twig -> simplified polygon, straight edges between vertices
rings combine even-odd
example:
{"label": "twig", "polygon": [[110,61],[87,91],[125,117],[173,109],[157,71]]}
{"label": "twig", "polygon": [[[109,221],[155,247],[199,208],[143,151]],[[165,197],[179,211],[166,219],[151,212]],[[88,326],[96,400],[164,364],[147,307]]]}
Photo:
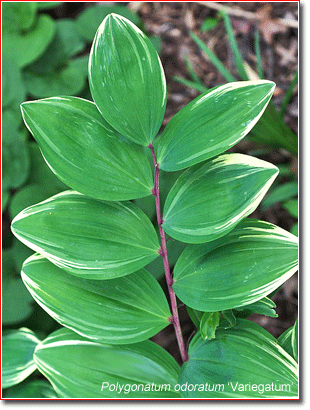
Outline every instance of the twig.
{"label": "twig", "polygon": [[157,220],[162,244],[161,248],[160,253],[163,259],[164,266],[167,285],[168,287],[171,304],[172,314],[171,322],[174,327],[179,348],[183,362],[187,361],[188,357],[184,342],[179,319],[176,298],[175,294],[172,287],[173,283],[173,278],[170,272],[166,242],[165,234],[162,227],[163,222],[160,209],[159,177],[159,165],[157,162],[153,145],[149,143],[149,147],[152,153],[155,170],[155,177],[154,188],[151,193],[155,196]]}
{"label": "twig", "polygon": [[[203,5],[212,9],[219,10],[224,10],[230,15],[247,19],[259,21],[259,17],[255,15],[255,13],[247,11],[241,9],[233,8],[227,6],[216,2],[199,2],[199,4]],[[299,27],[298,21],[286,19],[279,18],[274,20],[277,23],[282,25],[286,27],[297,28]]]}

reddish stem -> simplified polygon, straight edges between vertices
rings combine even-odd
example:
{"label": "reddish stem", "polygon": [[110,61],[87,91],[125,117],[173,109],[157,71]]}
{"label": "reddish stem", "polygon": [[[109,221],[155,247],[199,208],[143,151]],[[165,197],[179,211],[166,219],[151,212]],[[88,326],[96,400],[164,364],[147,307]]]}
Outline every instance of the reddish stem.
{"label": "reddish stem", "polygon": [[183,362],[187,361],[188,357],[184,342],[182,333],[180,323],[177,306],[176,297],[172,287],[173,283],[173,278],[170,270],[167,250],[165,234],[162,227],[163,221],[161,214],[160,205],[159,180],[159,173],[160,169],[156,159],[154,148],[153,144],[149,144],[149,149],[150,147],[152,153],[155,170],[155,177],[154,188],[151,193],[154,195],[156,204],[156,212],[162,247],[161,245],[160,253],[163,259],[166,280],[169,292],[170,299],[171,303],[172,314],[171,321],[174,327],[179,348],[180,352]]}

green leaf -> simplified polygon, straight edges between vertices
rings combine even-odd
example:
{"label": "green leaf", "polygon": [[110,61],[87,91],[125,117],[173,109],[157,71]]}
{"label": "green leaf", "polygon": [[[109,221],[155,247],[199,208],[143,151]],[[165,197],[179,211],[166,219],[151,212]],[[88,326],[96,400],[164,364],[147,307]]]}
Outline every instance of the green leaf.
{"label": "green leaf", "polygon": [[115,13],[126,18],[136,25],[142,29],[142,22],[139,16],[135,13],[130,10],[126,7],[120,5],[106,6],[102,4],[86,8],[78,17],[76,21],[76,26],[79,33],[86,41],[92,42],[98,28],[102,21],[107,15],[111,13]]}
{"label": "green leaf", "polygon": [[[295,175],[293,174],[291,169],[289,165],[285,164],[280,164],[278,165],[279,171],[279,176],[288,177],[286,178],[295,180]],[[266,149],[264,153],[265,154],[269,151],[270,153],[270,150],[268,150]],[[255,155],[251,153],[250,155]]]}
{"label": "green leaf", "polygon": [[292,199],[282,204],[283,208],[285,208],[293,217],[298,218],[298,200],[296,199]]}
{"label": "green leaf", "polygon": [[294,326],[291,327],[281,334],[277,341],[282,348],[294,358],[297,363],[298,361],[298,318],[295,322]]}
{"label": "green leaf", "polygon": [[218,25],[218,18],[207,17],[203,22],[201,26],[201,29],[202,33],[206,33],[205,32],[214,28]]}
{"label": "green leaf", "polygon": [[159,36],[155,36],[155,35],[153,36],[148,36],[149,39],[154,48],[159,55],[161,50],[162,44],[161,37]]}
{"label": "green leaf", "polygon": [[38,58],[45,50],[52,40],[55,33],[55,25],[53,20],[50,16],[41,14],[38,18],[31,31],[24,34],[15,33],[3,33],[2,45],[3,49],[3,54],[16,62],[19,67],[23,67],[29,64]]}
{"label": "green leaf", "polygon": [[282,229],[267,222],[245,219],[232,231],[228,235],[210,243],[198,245],[188,245],[176,263],[174,271],[174,283],[173,288],[179,299],[191,308],[206,312],[220,311],[248,305],[266,296],[276,289],[295,273],[298,267],[298,241],[294,236]]}
{"label": "green leaf", "polygon": [[192,81],[188,80],[185,79],[177,76],[174,76],[172,79],[182,84],[192,88],[202,93],[204,93],[208,90],[204,85],[198,84]]}
{"label": "green leaf", "polygon": [[265,297],[255,302],[242,307],[239,307],[235,308],[237,312],[238,313],[235,312],[238,317],[244,317],[244,318],[249,316],[253,313],[256,313],[271,317],[278,317],[277,313],[275,311],[276,305],[272,300],[267,297]]}
{"label": "green leaf", "polygon": [[240,220],[244,218],[255,210],[277,175],[278,170],[274,165],[247,155],[230,153],[221,155],[201,165],[197,165],[190,168],[181,175],[169,193],[165,203],[163,215],[164,222],[162,226],[167,234],[180,241],[188,243],[199,243],[212,241],[226,234],[234,228]]}
{"label": "green leaf", "polygon": [[6,189],[5,189],[3,190],[2,191],[2,212],[4,212],[4,210],[5,210],[10,199],[10,191]]}
{"label": "green leaf", "polygon": [[210,340],[215,338],[215,334],[216,330],[219,325],[220,321],[220,312],[204,312],[202,316],[200,323],[200,331],[201,335],[204,340],[208,339]]}
{"label": "green leaf", "polygon": [[233,311],[230,309],[228,310],[224,310],[221,312],[223,316],[223,318],[225,318],[229,324],[228,328],[229,327],[232,327],[236,325],[236,318]]}
{"label": "green leaf", "polygon": [[298,185],[297,181],[293,181],[295,182],[289,182],[278,186],[274,188],[273,189],[264,200],[263,200],[261,205],[263,210],[267,209],[276,203],[286,201],[298,195]]}
{"label": "green leaf", "polygon": [[22,81],[21,74],[20,70],[14,61],[11,61],[6,58],[3,58],[2,63],[2,109],[12,106],[15,108],[17,106],[25,100],[25,89],[24,85]]}
{"label": "green leaf", "polygon": [[48,189],[51,194],[49,195],[53,195],[68,189],[68,186],[66,185],[56,177],[47,164],[43,157],[38,144],[34,141],[28,144],[28,146],[30,157],[30,168],[28,180],[28,184],[35,185],[45,186],[45,189]]}
{"label": "green leaf", "polygon": [[187,55],[185,55],[184,58],[184,62],[188,71],[189,74],[191,78],[197,85],[201,85],[204,87],[204,91],[201,92],[203,92],[207,91],[207,88],[203,86],[203,84],[199,77],[198,76]]}
{"label": "green leaf", "polygon": [[20,277],[19,271],[17,270],[13,247],[8,250],[4,249],[2,252],[2,307],[3,305],[2,314],[2,325],[10,325],[18,323],[27,318],[31,313],[33,309],[32,303],[33,299],[25,287]]}
{"label": "green leaf", "polygon": [[18,113],[16,109],[17,107],[12,104],[12,105],[3,110],[2,115],[2,127],[3,141],[8,144],[14,143],[17,139],[21,139],[24,142],[27,138],[28,134],[24,127],[22,131],[20,126],[22,123],[22,117],[20,111],[20,106],[18,105]]}
{"label": "green leaf", "polygon": [[150,220],[154,220],[152,219],[156,218],[156,204],[153,195],[145,197],[136,199],[134,202],[148,217]]}
{"label": "green leaf", "polygon": [[[34,359],[39,369],[49,380],[60,397],[69,398],[166,398],[180,397],[178,393],[173,390],[178,378],[179,368],[174,359],[161,347],[150,341],[146,341],[135,344],[121,346],[101,344],[82,337],[67,329],[62,329],[53,333],[38,346],[35,352]],[[162,391],[154,391],[163,385]],[[167,388],[171,385],[170,392]]]}
{"label": "green leaf", "polygon": [[[87,78],[88,74],[88,68],[89,56],[87,55],[83,55],[78,57],[77,57],[72,60],[71,63],[74,67],[77,70]],[[89,90],[88,83],[86,83],[82,91],[79,92],[81,93],[87,89],[89,96],[90,94],[90,99],[88,100],[91,100],[91,95]]]}
{"label": "green leaf", "polygon": [[74,97],[56,97],[22,104],[22,111],[25,123],[39,144],[45,159],[56,175],[64,182],[72,188],[86,195],[99,199],[112,200],[125,200],[149,196],[153,187],[153,178],[150,165],[144,149],[122,137],[102,118],[94,103]]}
{"label": "green leaf", "polygon": [[277,340],[278,344],[289,354],[293,357],[294,356],[293,351],[292,340],[293,326],[291,326],[291,327],[281,334]]}
{"label": "green leaf", "polygon": [[153,141],[162,123],[166,105],[166,84],[162,66],[156,51],[147,36],[127,19],[115,14],[110,14],[104,20],[98,30],[94,40],[90,55],[89,75],[90,89],[95,103],[107,122],[121,134],[136,143],[147,146]]}
{"label": "green leaf", "polygon": [[282,119],[274,104],[273,104],[271,100],[260,120],[252,130],[249,136],[253,138],[258,142],[268,145],[270,147],[280,148],[284,148],[289,151],[296,155],[298,154],[298,138],[297,136]]}
{"label": "green leaf", "polygon": [[2,133],[3,137],[2,144],[2,177],[3,189],[16,188],[20,187],[26,180],[29,172],[29,159],[28,146],[21,133],[15,129],[14,124],[7,124],[3,123]]}
{"label": "green leaf", "polygon": [[32,304],[33,300],[32,299],[20,278],[16,276],[17,277],[3,279],[2,289],[3,295],[2,301],[3,305],[2,318],[2,323],[5,325],[18,323],[30,316],[33,309]]}
{"label": "green leaf", "polygon": [[260,47],[259,36],[259,31],[260,30],[256,29],[254,35],[254,45],[256,61],[257,72],[259,76],[259,78],[263,79],[264,77],[264,72],[262,64],[262,60]]}
{"label": "green leaf", "polygon": [[183,108],[172,118],[159,138],[158,149],[158,161],[160,168],[166,171],[173,171],[180,170],[215,156],[225,151],[238,142],[252,129],[263,113],[272,95],[275,86],[273,82],[260,80],[229,83],[208,91],[194,100]]}
{"label": "green leaf", "polygon": [[40,1],[38,2],[37,3],[37,8],[42,10],[49,9],[57,7],[64,2],[48,2]]}
{"label": "green leaf", "polygon": [[26,140],[28,135],[28,133],[25,128],[21,129],[22,121],[22,117],[20,107],[20,102],[17,106],[17,101],[9,106],[2,110],[2,129],[3,139],[8,143],[12,143],[16,138],[16,134],[20,135],[21,139]]}
{"label": "green leaf", "polygon": [[22,329],[9,331],[3,335],[2,346],[2,387],[7,388],[19,383],[29,376],[36,368],[33,358],[33,353],[39,341],[35,335],[31,330],[24,328],[20,328]]}
{"label": "green leaf", "polygon": [[59,323],[88,338],[96,340],[101,343],[118,344],[126,344],[138,342],[148,339],[170,324],[168,319],[171,315],[165,295],[155,278],[144,269],[123,277],[106,281],[98,281],[79,278],[69,274],[54,265],[40,255],[36,254],[25,261],[22,270],[22,278],[29,291],[38,304],[52,316]]}
{"label": "green leaf", "polygon": [[292,336],[292,340],[293,356],[295,359],[297,363],[298,361],[298,351],[299,345],[298,347],[299,335],[298,318],[297,318],[293,327]]}
{"label": "green leaf", "polygon": [[228,37],[229,42],[233,55],[235,67],[236,67],[239,75],[242,80],[249,80],[249,78],[246,71],[244,66],[244,62],[242,57],[235,37],[233,31],[229,16],[223,9],[221,12],[222,17],[223,16],[225,27]]}
{"label": "green leaf", "polygon": [[215,67],[222,75],[227,81],[234,82],[235,78],[225,66],[219,59],[211,50],[195,33],[191,32],[190,31],[190,36],[203,53],[206,54],[207,57]]}
{"label": "green leaf", "polygon": [[11,200],[9,208],[9,212],[11,220],[19,213],[25,208],[47,199],[50,195],[48,187],[37,185],[27,185],[18,190],[14,195]]}
{"label": "green leaf", "polygon": [[32,381],[26,381],[15,386],[9,389],[5,394],[5,398],[16,398],[20,399],[27,398],[46,398],[51,399],[58,398],[54,390],[51,385],[47,381],[41,380],[36,380]]}
{"label": "green leaf", "polygon": [[[84,49],[84,44],[76,30],[76,27],[74,21],[67,19],[62,19],[55,21],[56,27],[56,32],[52,42],[50,44],[42,56],[29,66],[28,66],[25,72],[40,75],[56,74],[64,68],[68,62],[69,59],[80,52]],[[69,83],[63,86],[69,87]]]}
{"label": "green leaf", "polygon": [[290,232],[294,235],[298,237],[299,233],[298,228],[298,223],[295,224],[291,227]]}
{"label": "green leaf", "polygon": [[29,94],[30,94],[36,98],[46,98],[61,94],[79,94],[83,89],[85,85],[86,77],[84,70],[77,60],[71,60],[65,65],[52,73],[42,74],[38,74],[27,70],[24,74],[24,81]]}
{"label": "green leaf", "polygon": [[280,115],[283,117],[285,113],[287,106],[291,99],[295,88],[298,81],[298,68],[295,73],[294,77],[286,93],[281,105]]}
{"label": "green leaf", "polygon": [[198,332],[191,342],[189,348],[189,359],[182,367],[179,379],[180,386],[186,383],[196,388],[184,390],[181,394],[185,398],[232,398],[236,399],[247,398],[267,398],[298,397],[298,365],[277,343],[275,338],[260,326],[247,320],[238,319],[236,327],[226,329],[222,327],[217,328],[216,339],[208,341],[203,341]]}
{"label": "green leaf", "polygon": [[186,306],[187,311],[191,319],[195,326],[199,329],[200,327],[200,322],[202,317],[204,313],[204,312],[193,309],[188,306]]}
{"label": "green leaf", "polygon": [[37,5],[36,2],[11,2],[4,2],[2,6],[2,27],[3,33],[9,33],[28,31],[35,22]]}
{"label": "green leaf", "polygon": [[[24,261],[33,254],[33,251],[26,246],[21,242],[14,237],[13,236],[12,246],[10,249],[11,255],[13,262],[13,264],[15,271],[18,275],[18,276],[20,280],[20,274]],[[25,296],[26,295],[28,300],[29,299],[33,302],[33,300],[29,298],[28,298],[29,294],[30,293],[24,291],[23,294],[23,298],[26,299]],[[25,286],[24,289],[22,290],[25,290]]]}
{"label": "green leaf", "polygon": [[16,237],[33,250],[46,256],[50,261],[74,275],[91,279],[109,279],[127,275],[143,267],[153,260],[158,256],[159,244],[155,230],[150,221],[142,211],[131,202],[106,202],[92,199],[76,192],[66,191],[36,205],[29,207],[18,215],[12,222],[12,230]]}

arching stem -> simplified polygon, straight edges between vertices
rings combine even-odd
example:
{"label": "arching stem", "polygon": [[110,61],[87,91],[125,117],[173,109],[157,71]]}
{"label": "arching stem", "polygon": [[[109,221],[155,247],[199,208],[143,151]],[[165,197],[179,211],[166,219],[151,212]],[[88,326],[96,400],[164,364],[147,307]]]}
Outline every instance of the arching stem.
{"label": "arching stem", "polygon": [[167,249],[165,234],[162,227],[163,221],[160,208],[159,178],[159,173],[160,169],[156,159],[154,148],[153,144],[149,144],[149,149],[150,147],[152,153],[155,170],[155,177],[154,188],[151,193],[154,195],[156,204],[156,212],[160,235],[161,241],[161,246],[160,253],[162,257],[164,266],[166,280],[169,292],[172,313],[171,322],[174,327],[179,348],[180,352],[183,362],[187,361],[188,357],[184,342],[183,335],[181,329],[176,300],[176,296],[172,287],[173,283],[173,278],[170,270]]}

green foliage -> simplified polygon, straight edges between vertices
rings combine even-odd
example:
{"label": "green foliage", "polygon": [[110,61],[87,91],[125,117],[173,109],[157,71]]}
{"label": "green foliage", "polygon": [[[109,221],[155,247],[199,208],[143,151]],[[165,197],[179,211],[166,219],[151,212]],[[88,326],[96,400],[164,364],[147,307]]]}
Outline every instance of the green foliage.
{"label": "green foliage", "polygon": [[165,203],[163,228],[169,235],[178,240],[187,243],[200,243],[212,241],[226,234],[234,228],[240,220],[254,211],[277,175],[278,171],[276,167],[264,161],[240,154],[223,154],[201,165],[191,167],[181,175],[170,191]]}
{"label": "green foliage", "polygon": [[[183,252],[177,262],[174,271],[174,283],[173,288],[180,300],[193,309],[210,312],[231,309],[250,304],[268,295],[288,279],[298,269],[298,243],[294,236],[280,228],[266,222],[249,219],[245,219],[233,230],[229,234],[211,242],[198,245],[188,245]],[[269,252],[272,247],[273,253]]]}
{"label": "green foliage", "polygon": [[33,356],[34,351],[39,341],[32,331],[26,328],[22,328],[15,331],[8,331],[3,335],[2,346],[2,386],[5,388],[12,386],[22,381],[32,373],[36,368]]}
{"label": "green foliage", "polygon": [[3,189],[7,190],[10,189],[15,189],[21,186],[26,181],[29,170],[29,156],[27,143],[22,133],[17,129],[13,127],[9,130],[6,129],[7,121],[5,118],[3,126],[3,156],[2,160],[3,178]]}
{"label": "green foliage", "polygon": [[[25,67],[34,61],[43,54],[52,40],[55,33],[55,25],[53,19],[47,15],[42,14],[34,19],[36,20],[32,25],[29,21],[23,25],[27,25],[27,29],[20,26],[12,26],[12,30],[4,28],[3,33],[2,46],[3,55],[16,62],[19,67]],[[5,22],[7,11],[5,7],[3,14],[3,19]],[[18,2],[15,6],[22,4],[33,4],[30,2]],[[15,4],[12,2],[7,2],[6,4]]]}
{"label": "green foliage", "polygon": [[201,335],[204,340],[209,339],[209,340],[214,339],[215,339],[215,333],[220,321],[220,313],[218,312],[205,312],[202,316],[200,323],[200,331]]}
{"label": "green foliage", "polygon": [[166,171],[176,171],[193,165],[222,153],[242,139],[251,129],[259,119],[267,105],[275,87],[274,83],[267,81],[234,83],[218,87],[198,97],[177,113],[169,123],[162,134],[158,146],[158,161],[162,169]]}
{"label": "green foliage", "polygon": [[[133,199],[150,195],[153,184],[150,165],[143,148],[124,139],[120,140],[120,136],[101,116],[94,103],[74,97],[64,97],[62,98],[51,98],[22,104],[22,111],[25,122],[37,141],[47,162],[56,175],[70,187],[82,193],[96,198],[115,201]],[[60,158],[59,150],[64,154]],[[80,164],[83,156],[83,168]],[[121,158],[119,154],[120,148],[122,152]]]}
{"label": "green foliage", "polygon": [[252,313],[256,313],[272,317],[276,317],[278,316],[275,310],[276,306],[276,305],[272,300],[267,297],[265,297],[251,304],[240,307],[235,308],[237,312],[235,312],[236,316],[243,318],[250,316]]}
{"label": "green foliage", "polygon": [[214,18],[210,17],[206,19],[205,19],[201,26],[201,30],[203,33],[216,27],[218,23],[219,18]]}
{"label": "green foliage", "polygon": [[[297,81],[297,72],[283,101],[281,109],[281,113],[279,113],[272,102],[270,102],[261,119],[253,129],[249,135],[249,137],[270,147],[279,148],[284,148],[296,155],[298,152],[298,139],[296,134],[292,132],[283,120],[283,115]],[[229,17],[226,11],[223,8],[220,12],[220,16],[223,17],[225,28],[227,33],[233,56],[234,64],[240,78],[245,81],[249,80],[245,65],[234,35]],[[194,33],[190,31],[190,36],[202,52],[207,55],[210,61],[228,82],[232,82],[237,81],[235,77],[225,66],[212,50]],[[190,71],[189,72],[193,79],[193,83],[175,76],[175,80],[180,82],[201,92],[208,90],[202,85],[200,80],[195,79]],[[256,30],[255,35],[255,51],[257,63],[257,69],[259,74],[259,78],[263,78],[263,73],[261,61],[258,32]]]}
{"label": "green foliage", "polygon": [[146,146],[152,142],[160,128],[164,115],[166,104],[166,82],[162,66],[156,51],[144,33],[126,19],[110,13],[105,20],[105,24],[100,26],[95,37],[90,55],[89,77],[91,93],[98,108],[105,120],[123,136],[138,144]]}
{"label": "green foliage", "polygon": [[53,399],[58,397],[53,388],[48,382],[41,380],[36,380],[34,381],[25,381],[19,384],[14,386],[8,390],[5,394],[5,398],[15,399],[34,398],[44,398]]}
{"label": "green foliage", "polygon": [[[168,319],[170,312],[164,293],[156,280],[147,271],[143,269],[119,279],[113,279],[105,282],[79,278],[66,273],[43,257],[36,254],[25,261],[22,270],[22,278],[26,286],[35,300],[58,322],[84,336],[102,343],[119,344],[127,344],[145,340],[157,333],[169,324]],[[123,328],[124,323],[128,324]]]}
{"label": "green foliage", "polygon": [[285,350],[298,362],[298,320],[296,320],[294,325],[288,329],[283,333],[280,336],[277,340],[278,344]]}
{"label": "green foliage", "polygon": [[[298,154],[298,138],[290,129],[286,124],[283,119],[288,103],[289,103],[298,80],[298,70],[297,70],[281,104],[280,114],[271,101],[270,101],[260,120],[249,133],[248,137],[266,145],[269,147],[280,148],[284,148],[294,154]],[[245,81],[249,80],[249,76],[247,72],[245,63],[243,59],[235,38],[229,16],[223,8],[218,14],[216,19],[210,20],[212,29],[212,24],[216,25],[221,16],[223,19],[233,57],[234,64],[237,72],[240,78]],[[236,81],[235,77],[224,65],[220,60],[202,40],[195,34],[191,32],[190,35],[195,43],[227,81],[232,82]],[[292,187],[292,191],[290,193],[290,184],[285,185],[287,188],[275,187],[274,194],[271,189],[270,195],[262,202],[262,209],[266,209],[274,203],[280,201],[286,200],[297,195],[297,181],[296,184],[296,189]],[[208,92],[206,87],[204,86],[191,65],[187,57],[185,57],[185,62],[193,82],[179,77],[173,78],[177,81],[202,93]],[[259,78],[263,79],[264,75],[259,41],[259,32],[255,30],[254,39],[254,49],[257,62],[257,70]],[[294,235],[298,236],[298,226],[296,223],[291,230]],[[202,32],[206,31],[203,23],[201,27]],[[206,27],[208,30],[208,20],[206,20]],[[278,188],[280,196],[278,200]],[[284,194],[283,200],[281,194]]]}
{"label": "green foliage", "polygon": [[[46,336],[42,325],[42,343],[28,330],[21,329],[5,335],[4,358],[5,388],[20,383],[37,368],[51,384],[33,384],[29,379],[6,395],[70,398],[213,398],[294,397],[298,395],[296,354],[297,338],[296,327],[291,339],[294,358],[264,329],[248,320],[235,318],[252,312],[273,315],[274,304],[266,297],[297,271],[297,238],[282,229],[266,222],[245,218],[257,207],[278,173],[274,165],[246,155],[222,153],[247,134],[263,114],[275,85],[267,81],[238,83],[217,87],[191,103],[177,114],[152,144],[161,125],[166,105],[166,85],[163,70],[156,51],[144,33],[125,17],[108,13],[97,31],[89,60],[90,89],[94,103],[75,97],[54,97],[22,104],[23,118],[50,168],[62,182],[58,182],[40,159],[38,146],[25,140],[31,162],[29,166],[26,186],[14,195],[9,207],[14,235],[37,254],[30,256],[22,265],[22,279],[34,300],[63,327]],[[55,56],[49,72],[44,69],[47,59],[44,55],[24,71],[25,78],[31,73],[54,75],[65,69],[60,65],[78,61],[77,54],[82,46],[73,33],[77,26],[67,22],[58,22],[56,36],[48,49]],[[164,349],[148,339],[172,322],[184,364],[180,368],[174,358]],[[199,331],[190,343],[188,361],[178,317],[175,293],[186,306]],[[289,384],[289,390],[242,391],[238,386],[243,383],[264,384],[274,382]],[[18,248],[15,241],[8,252],[8,272],[20,265],[26,248]],[[205,385],[205,381],[231,386],[223,392],[180,388],[184,384]],[[171,305],[171,312],[163,289],[155,277],[162,277],[162,268],[158,268],[158,257],[163,257],[164,269]],[[21,97],[19,92],[7,93],[10,104]],[[155,198],[155,205],[148,210],[151,193]],[[173,238],[166,246],[165,232]],[[76,191],[61,192],[68,186]],[[182,173],[171,172],[190,167]],[[160,174],[161,168],[172,173]],[[169,272],[175,263],[174,276]],[[50,90],[56,89],[52,80]],[[23,204],[31,206],[21,210]]]}
{"label": "green foliage", "polygon": [[[143,212],[131,202],[107,202],[96,200],[73,191],[66,191],[45,201],[24,210],[12,221],[12,230],[16,237],[32,249],[42,254],[58,266],[74,275],[90,279],[109,279],[126,275],[136,271],[146,265],[158,256],[159,245],[158,240],[154,227]],[[133,225],[135,229],[133,233],[132,229]]]}
{"label": "green foliage", "polygon": [[4,32],[18,32],[25,31],[29,30],[34,23],[35,22],[37,5],[35,2],[24,2],[20,3],[16,2],[5,2],[3,6],[3,24],[2,28]]}
{"label": "green foliage", "polygon": [[41,1],[36,3],[39,10],[44,10],[53,8],[57,7],[63,3],[64,2],[47,2]]}
{"label": "green foliage", "polygon": [[287,106],[290,101],[292,97],[293,92],[298,81],[298,69],[295,73],[294,77],[286,93],[281,105],[281,109],[280,113],[283,117],[284,116]]}
{"label": "green foliage", "polygon": [[[147,398],[166,398],[179,397],[179,394],[171,390],[157,392],[150,390],[152,384],[156,386],[164,384],[174,386],[177,382],[179,367],[173,358],[162,348],[151,341],[147,341],[123,346],[102,344],[82,337],[68,329],[62,329],[52,334],[37,347],[33,358],[38,368],[52,383],[59,397],[86,398],[133,398],[140,396]],[[110,385],[115,386],[117,382],[124,388],[119,392],[108,389]],[[139,386],[140,393],[128,391],[128,384]],[[58,369],[57,373],[53,369]]]}
{"label": "green foliage", "polygon": [[[14,247],[9,250],[3,250],[2,259],[2,302],[3,306],[2,313],[2,325],[13,324],[20,322],[31,314],[32,310],[32,299],[23,284],[19,274],[19,269],[17,269],[14,251]],[[27,256],[29,256],[29,252]]]}
{"label": "green foliage", "polygon": [[[184,398],[268,398],[293,397],[297,395],[298,390],[297,379],[298,372],[297,363],[277,343],[275,338],[257,324],[246,320],[239,319],[236,326],[228,329],[224,327],[218,328],[216,334],[216,339],[204,341],[199,334],[194,335],[189,347],[189,360],[183,365],[179,378],[179,384],[189,383],[197,387],[194,391],[185,391]],[[203,390],[201,386],[205,387],[205,379],[209,385]]]}
{"label": "green foliage", "polygon": [[279,202],[287,201],[294,197],[298,195],[298,185],[297,181],[293,181],[295,182],[288,182],[284,184],[278,186],[272,190],[266,198],[262,202],[262,209],[267,209],[271,206]]}
{"label": "green foliage", "polygon": [[[68,94],[75,94],[91,99],[87,82],[88,68],[87,40],[79,33],[77,20],[65,18],[52,20],[51,16],[62,14],[66,7],[59,8],[55,14],[51,10],[60,6],[62,2],[7,2],[3,8],[3,24],[4,48],[7,43],[7,52],[3,52],[2,67],[3,82],[2,103],[3,172],[2,211],[8,210],[4,217],[13,219],[23,209],[67,189],[68,185],[60,181],[46,164],[37,143],[33,141],[22,122],[20,104],[33,96],[37,98]],[[135,197],[149,195],[152,188],[152,180],[150,167],[141,148],[124,139],[123,153],[128,146],[127,160],[123,154],[124,162],[119,156],[118,143],[114,148],[114,158],[112,169],[98,161],[97,178],[91,173],[96,171],[95,157],[96,151],[91,152],[89,188],[83,191],[79,184],[76,189],[95,196],[99,188],[99,199],[104,190],[108,200],[121,199],[130,199],[130,192],[134,191],[131,197]],[[6,232],[4,236],[5,260],[3,285],[4,291],[4,312],[3,321],[7,327],[17,323],[23,326],[25,319],[31,328],[31,319],[37,325],[37,315],[44,313],[38,306],[33,310],[33,304],[20,279],[21,264],[31,253],[27,247],[16,241]],[[108,149],[111,161],[112,154],[111,133],[118,135],[96,110],[97,117],[110,131],[104,142],[101,141],[101,152]],[[53,27],[53,34],[42,31],[38,33],[37,26],[43,20]],[[123,6],[119,6],[118,11],[132,16],[134,21],[141,22],[138,16]],[[113,178],[113,171],[123,174],[122,184],[125,195],[116,193],[123,188],[119,185],[119,178]],[[76,144],[78,155],[75,160],[79,161],[85,154],[84,149]],[[115,190],[104,189],[107,180],[114,185]],[[58,117],[60,128],[65,125],[67,119]],[[13,49],[14,41],[23,42],[23,46]],[[83,141],[86,148],[95,147]],[[107,7],[100,7],[106,13],[110,12]],[[33,59],[21,64],[25,57]],[[50,120],[56,115],[54,110],[48,119]],[[159,47],[158,37],[152,39]],[[126,172],[119,167],[119,163],[126,168]],[[135,175],[137,173],[137,181],[130,178]],[[103,178],[99,184],[99,175]],[[100,145],[99,134],[97,140]],[[72,138],[66,142],[73,142]]]}
{"label": "green foliage", "polygon": [[2,83],[2,106],[3,110],[9,109],[11,108],[15,110],[19,109],[19,104],[23,102],[25,98],[25,89],[24,85],[22,81],[21,72],[17,65],[12,61],[4,57],[2,61],[2,70],[3,74]]}
{"label": "green foliage", "polygon": [[92,42],[97,31],[98,27],[104,18],[110,14],[115,13],[126,18],[141,29],[142,29],[142,22],[138,15],[133,12],[127,8],[120,5],[107,6],[99,5],[95,5],[97,6],[92,6],[84,10],[78,17],[75,23],[78,31],[82,38],[89,42]]}
{"label": "green foliage", "polygon": [[283,203],[283,206],[293,217],[298,218],[298,200],[296,199],[292,199]]}
{"label": "green foliage", "polygon": [[76,30],[74,21],[67,19],[56,20],[56,32],[53,40],[43,55],[32,64],[28,66],[24,73],[24,80],[28,93],[37,98],[51,97],[57,94],[77,94],[81,92],[85,86],[87,74],[87,58],[81,57],[72,59],[75,55],[81,52],[85,48],[85,44]]}
{"label": "green foliage", "polygon": [[[235,326],[237,318],[246,318],[255,313],[267,316],[274,317],[278,316],[275,311],[276,305],[272,300],[267,297],[263,297],[263,298],[255,302],[242,306],[236,307],[233,309],[224,310],[216,312],[205,312],[192,308],[187,305],[187,310],[190,317],[196,327],[201,330],[202,326],[202,319],[206,313],[204,320],[205,321],[211,313],[216,313],[219,317],[223,317],[229,323],[228,327]],[[219,324],[218,322],[217,325],[214,329],[214,331]],[[203,332],[201,331],[203,339]]]}

